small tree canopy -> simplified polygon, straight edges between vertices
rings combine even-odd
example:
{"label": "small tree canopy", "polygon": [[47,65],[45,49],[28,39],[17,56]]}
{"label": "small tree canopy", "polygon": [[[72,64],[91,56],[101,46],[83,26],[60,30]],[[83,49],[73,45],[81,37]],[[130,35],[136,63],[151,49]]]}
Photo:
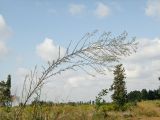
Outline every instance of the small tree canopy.
{"label": "small tree canopy", "polygon": [[1,81],[0,84],[0,101],[1,105],[6,106],[11,106],[11,75],[8,75],[7,81],[5,82],[6,81]]}
{"label": "small tree canopy", "polygon": [[125,70],[122,66],[122,64],[117,65],[115,66],[114,75],[114,80],[112,85],[111,86],[110,90],[113,90],[114,92],[112,96],[113,101],[120,106],[123,106],[125,104],[126,100],[127,91],[125,85],[125,81],[124,81],[126,77],[125,76]]}

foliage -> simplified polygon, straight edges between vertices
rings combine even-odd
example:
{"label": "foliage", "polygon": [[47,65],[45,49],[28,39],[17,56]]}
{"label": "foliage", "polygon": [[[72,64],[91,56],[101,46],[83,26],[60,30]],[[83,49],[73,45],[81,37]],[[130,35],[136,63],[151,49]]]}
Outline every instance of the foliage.
{"label": "foliage", "polygon": [[127,99],[129,102],[140,101],[141,101],[142,96],[141,98],[141,92],[136,90],[135,91],[131,91],[131,92],[127,94]]}
{"label": "foliage", "polygon": [[140,91],[137,90],[129,92],[127,95],[127,101],[130,102],[134,102],[144,100],[155,100],[160,99],[159,89],[155,90],[148,90],[148,91],[145,89],[143,89]]}
{"label": "foliage", "polygon": [[7,86],[5,94],[6,100],[6,106],[11,106],[11,101],[12,103],[11,96],[12,98],[11,93],[11,75],[8,75],[8,77],[6,83],[6,88]]}
{"label": "foliage", "polygon": [[111,86],[110,90],[115,92],[113,93],[112,97],[113,101],[118,105],[121,107],[122,106],[126,103],[126,97],[127,93],[125,85],[125,80],[124,82],[125,76],[125,71],[123,67],[122,68],[122,64],[117,65],[115,66],[114,75],[114,80],[112,85]]}
{"label": "foliage", "polygon": [[11,75],[8,75],[7,81],[5,82],[6,81],[1,81],[0,84],[0,102],[1,106],[11,106],[11,101],[12,103],[11,96],[12,98],[11,93]]}
{"label": "foliage", "polygon": [[96,99],[95,102],[97,106],[98,107],[105,103],[105,100],[102,98],[107,95],[108,91],[108,89],[102,89],[102,90],[98,95],[97,97],[96,95]]}
{"label": "foliage", "polygon": [[141,94],[141,99],[143,100],[147,100],[148,98],[148,94],[146,89],[142,89]]}

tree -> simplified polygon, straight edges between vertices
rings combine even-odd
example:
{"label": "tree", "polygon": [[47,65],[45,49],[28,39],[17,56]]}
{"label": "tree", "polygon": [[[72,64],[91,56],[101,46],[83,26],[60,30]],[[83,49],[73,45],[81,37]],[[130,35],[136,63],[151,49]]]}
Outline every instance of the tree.
{"label": "tree", "polygon": [[[160,87],[159,85],[158,93],[160,96]],[[159,76],[159,80],[160,82],[160,78]]]}
{"label": "tree", "polygon": [[127,101],[130,102],[134,102],[141,101],[142,96],[141,98],[141,92],[136,90],[135,91],[131,91],[131,92],[127,94]]}
{"label": "tree", "polygon": [[125,82],[124,79],[126,78],[125,75],[125,70],[122,66],[122,64],[118,64],[120,65],[116,65],[115,68],[114,73],[113,71],[114,76],[114,80],[112,85],[111,86],[110,90],[115,92],[113,93],[112,97],[113,101],[119,106],[123,106],[125,104],[126,100],[127,91],[125,86]]}
{"label": "tree", "polygon": [[150,90],[148,92],[148,100],[154,100],[155,98],[154,91]]}
{"label": "tree", "polygon": [[100,91],[97,97],[96,95],[96,99],[95,102],[97,106],[98,107],[99,107],[106,102],[105,101],[103,98],[103,97],[107,95],[108,91],[108,89],[102,89],[101,93]]}
{"label": "tree", "polygon": [[5,92],[6,100],[6,104],[7,106],[11,106],[11,101],[12,103],[11,96],[11,75],[8,75],[8,77],[6,83],[6,94]]}
{"label": "tree", "polygon": [[154,99],[160,99],[159,89],[153,91],[154,93]]}
{"label": "tree", "polygon": [[11,106],[11,75],[8,75],[7,81],[5,82],[6,81],[1,81],[0,84],[0,102],[2,106]]}
{"label": "tree", "polygon": [[0,106],[5,106],[5,94],[4,94],[6,89],[6,85],[4,81],[1,81],[0,84]]}
{"label": "tree", "polygon": [[148,96],[148,93],[146,89],[142,89],[141,94],[142,100],[147,100]]}

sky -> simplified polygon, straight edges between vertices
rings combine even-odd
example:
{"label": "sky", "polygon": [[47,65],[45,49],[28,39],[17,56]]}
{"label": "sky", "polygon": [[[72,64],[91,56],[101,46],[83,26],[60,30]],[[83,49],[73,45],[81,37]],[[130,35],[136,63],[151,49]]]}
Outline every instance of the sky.
{"label": "sky", "polygon": [[[65,50],[65,49],[71,40],[74,41],[79,40],[85,33],[93,31],[97,29],[101,32],[105,31],[110,32],[115,36],[116,36],[127,30],[128,38],[136,37],[136,39],[139,43],[137,53],[121,60],[126,70],[126,85],[128,92],[132,90],[140,90],[144,88],[149,89],[157,89],[159,85],[158,77],[160,76],[160,29],[160,0],[86,0],[21,0],[0,0],[0,76],[0,80],[5,80],[8,74],[12,75],[12,94],[18,94],[24,80],[24,76],[36,65],[40,67],[45,64],[49,60],[55,59],[57,56],[59,46],[61,46],[62,54]],[[104,88],[109,88],[113,81],[113,77],[112,72],[107,72],[107,76],[98,75],[94,78],[86,74],[81,72],[67,71],[60,75],[53,77],[43,88],[42,93],[42,99],[57,101],[80,101],[94,100],[99,91]],[[110,100],[109,96],[105,99]]]}

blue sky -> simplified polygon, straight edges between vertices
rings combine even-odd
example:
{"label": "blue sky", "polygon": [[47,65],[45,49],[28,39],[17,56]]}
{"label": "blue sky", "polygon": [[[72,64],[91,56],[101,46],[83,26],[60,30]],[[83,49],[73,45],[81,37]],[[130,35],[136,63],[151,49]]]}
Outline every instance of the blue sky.
{"label": "blue sky", "polygon": [[[125,65],[129,75],[130,80],[127,84],[130,88],[129,90],[148,88],[152,89],[157,87],[157,82],[156,78],[159,74],[153,75],[146,79],[146,75],[151,72],[156,73],[158,68],[153,70],[153,66],[158,66],[160,55],[157,50],[160,50],[160,29],[160,0],[87,0],[38,0],[14,0],[14,2],[10,0],[0,0],[0,52],[0,67],[1,65],[0,75],[1,79],[5,79],[8,74],[12,74],[13,84],[13,92],[17,87],[22,78],[19,75],[34,67],[37,64],[41,66],[51,56],[47,57],[54,52],[49,50],[55,50],[57,45],[63,46],[65,48],[71,40],[78,40],[87,32],[91,32],[97,29],[102,32],[105,31],[110,31],[116,36],[124,31],[128,32],[130,38],[135,36],[140,43],[140,52],[128,59]],[[48,85],[56,90],[59,97],[60,95],[59,90],[69,91],[66,94],[71,94],[71,99],[76,100],[80,98],[85,100],[88,95],[92,99],[96,96],[97,92],[103,87],[107,80],[97,81],[89,81],[88,86],[83,85],[82,83],[84,79],[74,75],[78,73],[69,73],[67,80],[65,80],[52,82]],[[92,89],[88,94],[85,91],[89,85]],[[45,50],[48,44],[52,48],[48,50]],[[70,91],[74,88],[74,93],[70,93]],[[82,92],[85,93],[81,95],[76,95]],[[149,54],[145,54],[147,50]],[[143,67],[148,66],[146,69]],[[143,81],[139,79],[144,79]],[[142,83],[146,80],[144,84]]]}

